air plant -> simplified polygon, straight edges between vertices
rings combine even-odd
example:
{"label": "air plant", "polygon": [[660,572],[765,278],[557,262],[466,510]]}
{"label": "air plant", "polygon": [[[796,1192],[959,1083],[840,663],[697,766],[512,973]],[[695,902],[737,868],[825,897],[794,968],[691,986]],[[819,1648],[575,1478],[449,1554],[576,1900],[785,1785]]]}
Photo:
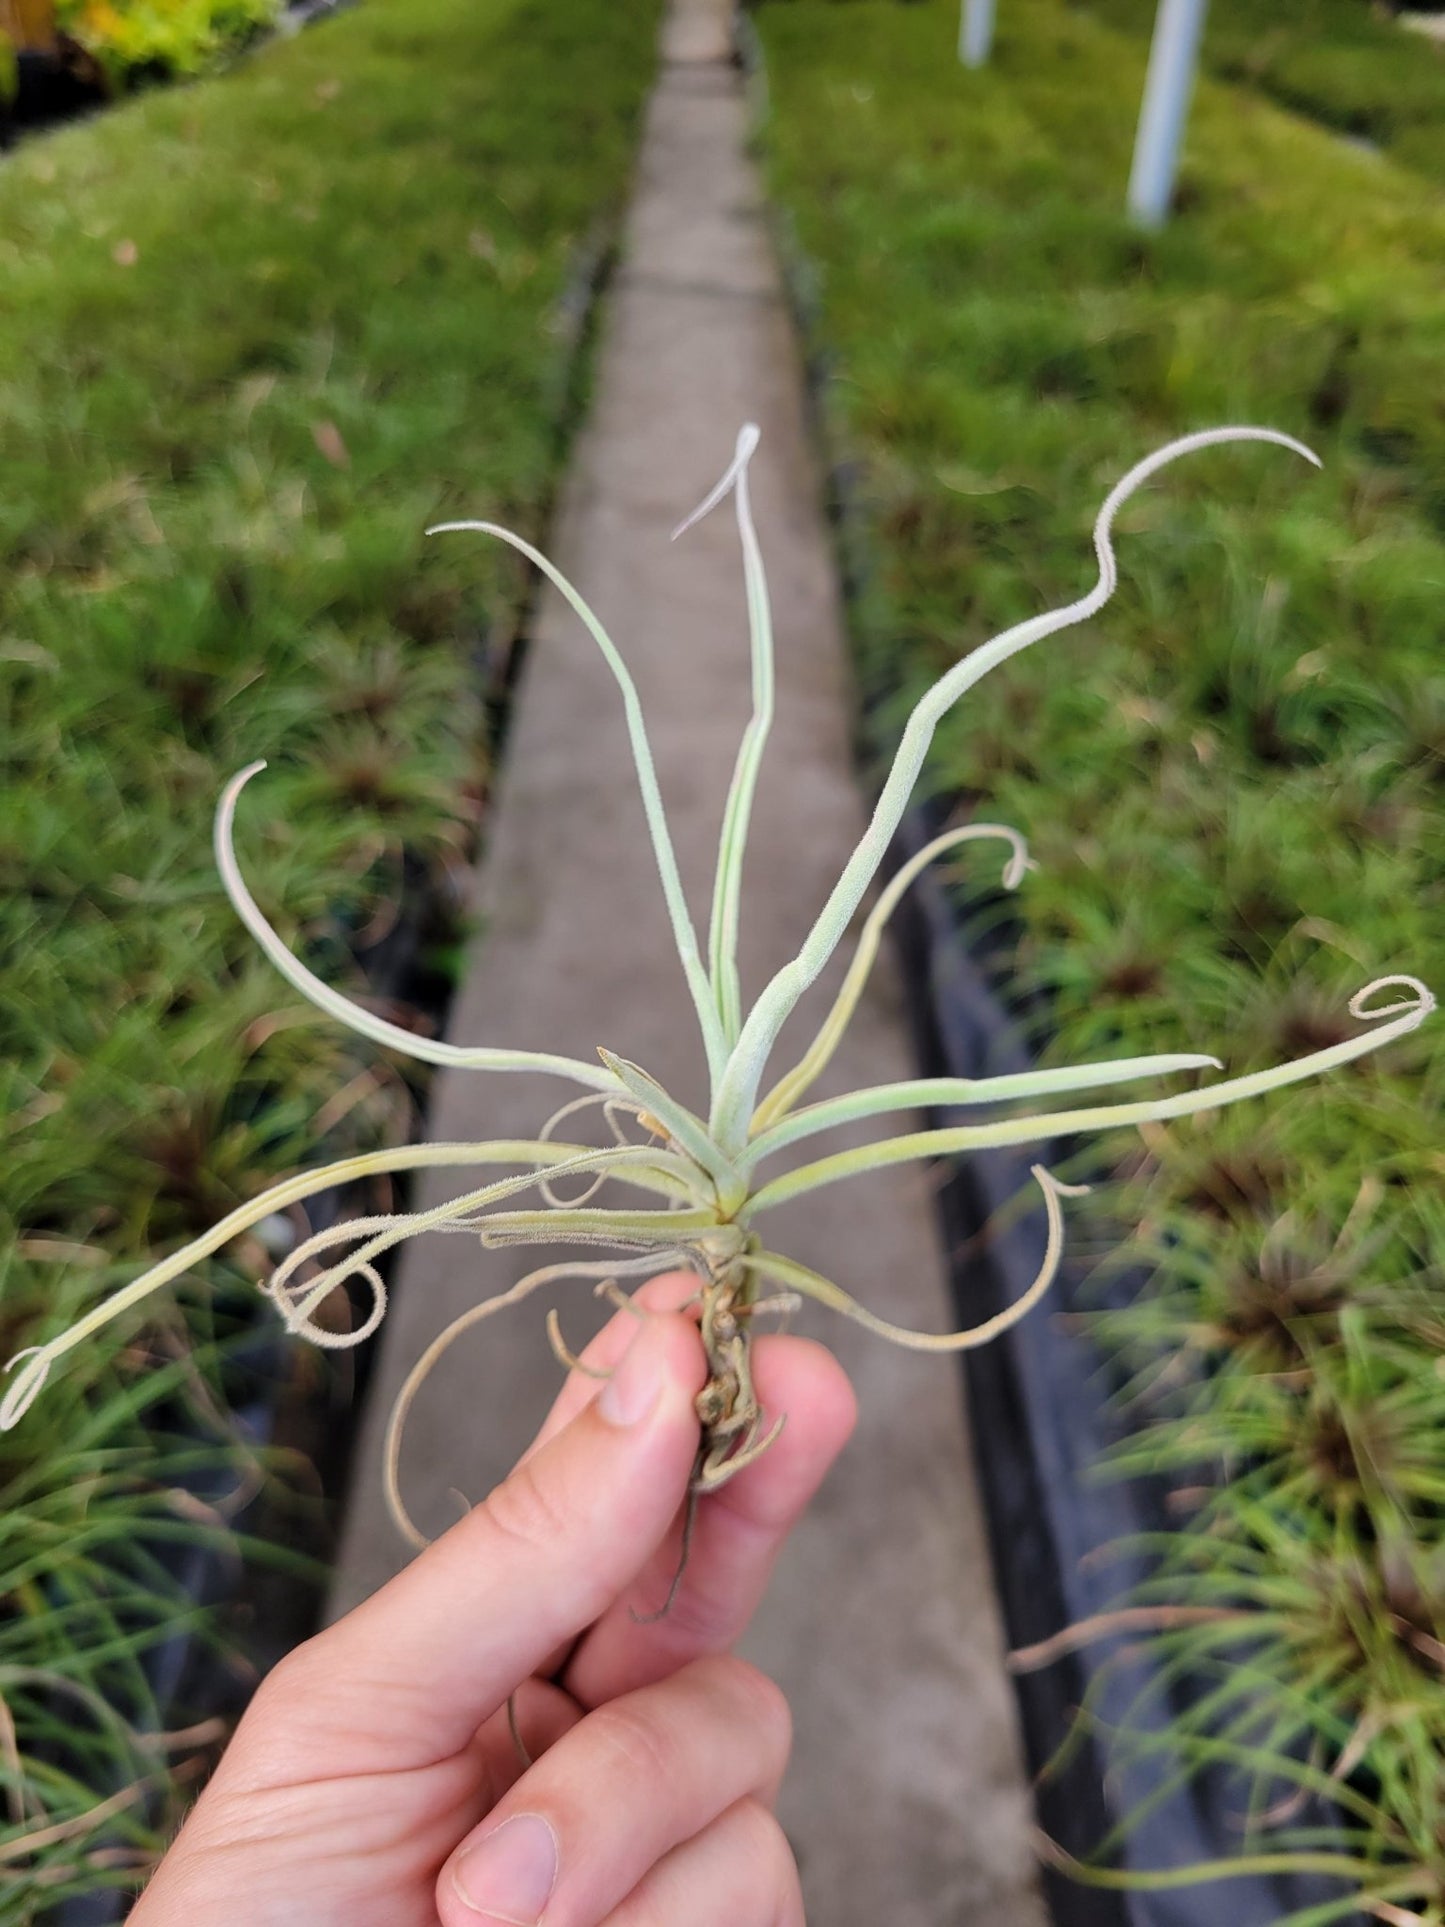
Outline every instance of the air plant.
{"label": "air plant", "polygon": [[[558,589],[596,642],[620,688],[637,779],[676,949],[704,1043],[711,1091],[707,1113],[691,1109],[608,1043],[594,1063],[541,1052],[425,1040],[367,1011],[322,982],[290,952],[255,903],[234,855],[233,824],[240,793],[264,764],[251,764],[226,786],[215,820],[216,859],[233,906],[282,975],[322,1010],[378,1044],[437,1065],[559,1078],[581,1088],[527,1141],[422,1144],[348,1158],[276,1184],[46,1341],[15,1356],[19,1369],[0,1403],[0,1427],[17,1423],[61,1357],[256,1224],[322,1191],[382,1172],[454,1166],[499,1174],[430,1210],[358,1217],[311,1235],[288,1254],[265,1287],[289,1329],[324,1347],[353,1345],[376,1331],[388,1302],[378,1263],[399,1241],[426,1231],[469,1234],[487,1246],[572,1245],[578,1257],[532,1271],[505,1293],[476,1304],[434,1341],[406,1381],[392,1415],[387,1448],[387,1494],[398,1524],[413,1544],[425,1544],[402,1504],[398,1473],[401,1425],[428,1371],[459,1332],[562,1277],[597,1280],[610,1296],[678,1264],[693,1269],[709,1378],[697,1400],[702,1429],[692,1495],[717,1489],[769,1446],[783,1420],[769,1427],[751,1384],[750,1335],[759,1315],[811,1298],[905,1348],[946,1353],[980,1345],[1020,1320],[1048,1289],[1062,1259],[1064,1198],[1079,1190],[1034,1164],[1048,1223],[1046,1250],[1034,1283],[1001,1314],[972,1329],[938,1336],[900,1328],[765,1240],[772,1208],[881,1166],[1072,1136],[1207,1111],[1331,1070],[1414,1030],[1435,1006],[1431,992],[1413,976],[1384,976],[1357,992],[1348,1010],[1366,1029],[1286,1063],[1185,1091],[1128,1101],[987,1116],[997,1108],[1223,1066],[1195,1052],[1134,1056],[979,1080],[915,1078],[812,1103],[804,1101],[846,1030],[893,910],[923,868],[971,841],[995,839],[1008,846],[1003,883],[1015,889],[1032,866],[1022,838],[1004,826],[975,822],[940,835],[893,876],[867,917],[843,985],[811,1045],[793,1068],[765,1089],[769,1063],[783,1024],[832,958],[884,862],[941,717],[989,671],[1040,640],[1085,621],[1107,603],[1117,583],[1112,524],[1128,497],[1170,461],[1225,442],[1270,441],[1319,464],[1303,444],[1271,430],[1230,426],[1182,437],[1139,462],[1110,491],[1093,525],[1098,581],[1077,601],[1013,625],[949,669],[913,708],[870,821],[798,952],[745,1008],[736,960],[743,864],[755,787],[774,708],[773,638],[763,562],[750,508],[748,474],[759,431],[746,426],[724,477],[678,535],[732,494],[743,556],[751,646],[752,704],[724,809],[705,954],[684,896],[637,690],[621,654],[581,594],[530,542],[488,521],[445,522],[435,532],[471,531],[509,544]],[[943,1105],[979,1110],[981,1120],[949,1128],[916,1129],[772,1171],[768,1167],[833,1128]],[[370,1309],[347,1331],[318,1316],[328,1297],[356,1280],[370,1293]],[[601,1148],[560,1134],[586,1110],[600,1110],[613,1141]],[[554,1316],[548,1323],[560,1356],[571,1364]]]}

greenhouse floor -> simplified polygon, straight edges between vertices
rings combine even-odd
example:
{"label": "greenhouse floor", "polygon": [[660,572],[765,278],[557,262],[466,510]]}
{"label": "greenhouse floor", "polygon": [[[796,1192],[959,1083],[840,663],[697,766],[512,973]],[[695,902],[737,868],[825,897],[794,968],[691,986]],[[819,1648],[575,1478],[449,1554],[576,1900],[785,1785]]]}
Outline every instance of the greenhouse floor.
{"label": "greenhouse floor", "polygon": [[[849,744],[847,675],[836,584],[804,422],[801,372],[747,141],[741,79],[731,61],[729,0],[676,0],[668,21],[619,273],[608,296],[589,421],[578,440],[552,551],[610,626],[639,682],[685,883],[694,906],[707,902],[721,803],[747,710],[746,622],[737,534],[725,509],[673,546],[667,533],[724,471],[744,419],[764,429],[753,485],[780,641],[779,702],[744,889],[744,989],[754,991],[797,945],[863,826]],[[838,1350],[861,1396],[860,1429],[786,1557],[745,1650],[788,1691],[798,1735],[781,1811],[801,1865],[810,1918],[834,1927],[957,1927],[1042,1924],[1028,1836],[1030,1821],[955,1362],[898,1352],[821,1313],[803,1324]],[[451,1036],[589,1055],[600,1042],[625,1053],[682,1096],[701,1093],[702,1064],[631,777],[618,694],[598,654],[558,596],[546,597],[534,628],[478,885],[484,925],[454,1009]],[[413,1511],[433,1531],[502,1476],[545,1412],[560,1377],[536,1311],[520,1311],[462,1343],[442,1363],[411,1421],[402,1475]],[[380,1431],[408,1367],[443,1324],[516,1276],[516,1253],[459,1254],[448,1238],[408,1248],[387,1321],[333,1603],[340,1611],[379,1585],[405,1557],[381,1501]],[[783,1247],[911,1326],[945,1330],[950,1317],[926,1180],[916,1169],[877,1176],[789,1214]],[[533,1080],[446,1074],[437,1081],[429,1128],[438,1139],[532,1136],[550,1099]],[[911,1075],[900,996],[884,959],[828,1078],[833,1089]],[[580,1346],[597,1311],[583,1293],[561,1303],[569,1342]],[[836,977],[805,1007],[820,1015]]]}

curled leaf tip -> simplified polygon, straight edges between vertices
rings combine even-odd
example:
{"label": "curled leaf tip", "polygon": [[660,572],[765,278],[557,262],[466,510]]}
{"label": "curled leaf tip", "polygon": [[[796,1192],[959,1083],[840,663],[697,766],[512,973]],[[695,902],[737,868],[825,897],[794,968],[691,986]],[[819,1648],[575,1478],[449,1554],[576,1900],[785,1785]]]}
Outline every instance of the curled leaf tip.
{"label": "curled leaf tip", "polygon": [[226,785],[221,798],[221,808],[232,807],[242,791],[253,778],[268,767],[267,759],[256,759],[235,773]]}
{"label": "curled leaf tip", "polygon": [[726,496],[733,488],[744,482],[748,464],[760,443],[760,431],[755,424],[746,423],[738,434],[733,459],[723,476],[694,511],[682,520],[672,531],[670,540],[675,541],[705,518]]}
{"label": "curled leaf tip", "polygon": [[[1395,973],[1375,979],[1355,993],[1348,1005],[1349,1013],[1358,1020],[1369,1022],[1412,1014],[1418,1024],[1437,1008],[1437,998],[1422,980],[1409,974]],[[1371,1000],[1377,993],[1391,989],[1403,989],[1411,994],[1384,1005],[1372,1004]]]}
{"label": "curled leaf tip", "polygon": [[458,519],[438,523],[427,526],[423,533],[428,537],[442,533],[461,532],[496,534],[511,540],[511,532],[499,525],[486,520],[476,519]]}
{"label": "curled leaf tip", "polygon": [[5,1364],[4,1371],[8,1374],[23,1360],[27,1361],[0,1400],[0,1431],[8,1431],[19,1422],[44,1387],[53,1362],[52,1354],[47,1346],[34,1346],[19,1351]]}
{"label": "curled leaf tip", "polygon": [[1268,441],[1294,452],[1318,469],[1322,469],[1324,465],[1321,456],[1307,444],[1290,434],[1274,429],[1249,427],[1222,431],[1235,439]]}
{"label": "curled leaf tip", "polygon": [[1030,1173],[1046,1194],[1050,1192],[1058,1196],[1073,1197],[1089,1195],[1094,1187],[1087,1183],[1070,1184],[1059,1179],[1044,1165],[1036,1163],[1030,1166]]}

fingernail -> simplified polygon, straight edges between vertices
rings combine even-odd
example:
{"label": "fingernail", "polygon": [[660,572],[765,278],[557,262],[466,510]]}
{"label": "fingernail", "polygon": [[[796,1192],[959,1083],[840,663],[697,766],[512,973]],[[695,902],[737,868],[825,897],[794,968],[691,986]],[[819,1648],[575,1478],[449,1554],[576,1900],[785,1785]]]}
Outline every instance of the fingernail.
{"label": "fingernail", "polygon": [[509,1819],[462,1854],[453,1868],[452,1879],[456,1892],[466,1906],[487,1920],[508,1923],[508,1927],[538,1927],[556,1883],[559,1861],[558,1839],[549,1823],[539,1815],[523,1814]]}
{"label": "fingernail", "polygon": [[604,1386],[598,1400],[598,1412],[610,1423],[619,1427],[636,1426],[655,1408],[663,1386],[662,1363],[656,1345],[650,1342],[650,1333],[645,1327],[633,1341],[629,1349]]}

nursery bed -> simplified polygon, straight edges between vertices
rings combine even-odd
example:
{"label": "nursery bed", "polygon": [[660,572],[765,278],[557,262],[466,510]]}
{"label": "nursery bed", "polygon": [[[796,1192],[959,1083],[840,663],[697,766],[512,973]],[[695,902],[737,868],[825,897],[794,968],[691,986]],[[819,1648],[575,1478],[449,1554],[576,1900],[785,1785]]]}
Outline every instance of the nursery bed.
{"label": "nursery bed", "polygon": [[[965,1355],[968,1405],[1010,1643],[1019,1652],[1051,1638],[1060,1628],[1104,1616],[1147,1577],[1148,1559],[1137,1547],[1144,1536],[1171,1530],[1168,1487],[1162,1479],[1102,1483],[1096,1469],[1125,1429],[1112,1400],[1109,1361],[1079,1317],[1081,1268],[1070,1264],[1059,1283],[1052,1312],[1023,1320],[987,1349]],[[1158,1799],[1158,1762],[1113,1762],[1096,1735],[1085,1738],[1063,1766],[1053,1765],[1059,1744],[1086,1699],[1101,1722],[1162,1732],[1188,1690],[1145,1642],[1122,1631],[1016,1677],[1017,1697],[1029,1768],[1038,1777],[1038,1815],[1051,1840],[1081,1863],[1131,1809],[1153,1801],[1120,1860],[1130,1870],[1189,1867],[1232,1847],[1233,1793],[1224,1775],[1198,1775]],[[969,943],[957,898],[937,876],[925,875],[914,888],[896,927],[922,1075],[974,1079],[1024,1070],[1032,1063],[1014,1024],[990,987],[988,966],[1003,961]],[[1043,1213],[1015,1209],[1035,1157],[1051,1163],[1079,1147],[1056,1145],[981,1154],[951,1171],[938,1194],[960,1328],[983,1323],[1017,1300],[1037,1274],[1047,1239]],[[1341,1886],[1314,1876],[1256,1874],[1169,1894],[1095,1890],[1046,1865],[1042,1877],[1057,1927],[1219,1927],[1274,1927],[1294,1911],[1339,1897]],[[918,810],[906,821],[894,855],[900,865],[939,832],[941,815]],[[1112,1280],[1114,1303],[1149,1285],[1137,1275]],[[967,1121],[956,1110],[930,1116],[941,1127]]]}
{"label": "nursery bed", "polygon": [[[423,543],[439,513],[478,513],[538,532],[578,401],[580,328],[626,177],[658,21],[653,1],[552,11],[524,0],[375,0],[315,34],[272,46],[219,80],[145,98],[17,152],[0,176],[0,390],[7,421],[7,486],[0,510],[0,640],[7,706],[0,804],[6,1160],[0,1306],[5,1355],[58,1327],[157,1254],[286,1171],[407,1133],[417,1094],[372,1053],[367,1068],[273,976],[227,907],[213,872],[208,822],[224,778],[258,754],[272,762],[246,799],[239,844],[259,897],[325,974],[356,984],[354,959],[413,947],[382,994],[404,1021],[419,978],[444,989],[466,913],[456,887],[483,809],[486,744],[529,584],[496,550]],[[196,1622],[170,1548],[226,1543],[215,1516],[177,1493],[248,1488],[262,1453],[223,1412],[226,1394],[255,1385],[223,1362],[245,1338],[266,1250],[249,1240],[137,1327],[76,1353],[20,1427],[1,1441],[0,1659],[46,1676],[11,1698],[21,1762],[3,1776],[26,1816],[0,1830],[11,1863],[0,1921],[22,1923],[71,1896],[133,1886],[201,1761],[194,1748],[162,1771],[151,1733],[170,1723],[145,1656]],[[312,1553],[326,1544],[313,1476],[286,1439],[269,1457],[272,1523]],[[126,1807],[93,1839],[84,1817],[102,1796],[143,1778],[164,1797]],[[74,1681],[134,1730],[55,1714]],[[346,1390],[291,1349],[311,1399],[339,1415]],[[402,884],[430,921],[420,935],[394,921]],[[70,1827],[24,1859],[17,1843],[52,1823]],[[246,1643],[233,1624],[218,1648],[230,1667]],[[551,132],[564,103],[570,132],[565,155]]]}
{"label": "nursery bed", "polygon": [[[1030,0],[1009,7],[992,69],[965,76],[951,60],[954,7],[781,1],[755,9],[763,134],[814,371],[866,704],[869,763],[891,746],[909,701],[945,664],[1020,616],[1070,600],[1092,581],[1088,521],[1112,481],[1152,445],[1215,421],[1261,421],[1303,436],[1326,458],[1321,480],[1262,450],[1172,469],[1128,510],[1119,539],[1122,593],[1084,634],[1056,638],[971,693],[934,744],[930,809],[1015,823],[1042,866],[1006,901],[975,860],[922,893],[911,956],[931,1070],[971,1071],[1005,1027],[1017,1049],[1053,1062],[1177,1047],[1218,1050],[1236,1071],[1348,1036],[1347,995],[1377,973],[1430,967],[1443,950],[1437,601],[1445,576],[1439,435],[1401,383],[1441,349],[1445,224],[1417,180],[1240,91],[1201,83],[1181,216],[1154,240],[1130,230],[1121,203],[1145,48],[1077,8]],[[1286,1705],[1316,1603],[1297,1590],[1299,1561],[1229,1596],[1269,1645],[1276,1679],[1236,1648],[1276,1750],[1275,1805],[1298,1757],[1340,1758],[1365,1713],[1397,1693],[1408,1646],[1440,1610],[1403,1591],[1373,1548],[1406,1520],[1423,1571],[1436,1552],[1442,1473],[1435,1342],[1413,1275],[1441,1245],[1436,1120],[1443,1063],[1438,1024],[1377,1065],[1139,1143],[1063,1147],[1060,1175],[1104,1179],[1095,1207],[1070,1206],[1070,1245],[1084,1261],[1064,1302],[1091,1319],[1036,1317],[969,1365],[1005,1604],[1021,1644],[1118,1600],[1149,1567],[1101,1564],[1104,1542],[1158,1524],[1161,1484],[1103,1488],[1084,1463],[1106,1444],[1157,1465],[1223,1531],[1235,1485],[1199,1497],[1264,1438],[1265,1520],[1356,1582],[1384,1638],[1313,1686],[1313,1708]],[[1180,1778],[1179,1801],[1141,1816],[1124,1860],[1135,1872],[1288,1843],[1240,1814],[1268,1807],[1247,1773],[1211,1787],[1207,1733],[1185,1719],[1042,1792],[1044,1818],[1075,1854],[1096,1847],[1140,1787]],[[1376,1885],[1420,1861],[1433,1892],[1427,1761],[1445,1744],[1445,1697],[1426,1666],[1408,1724],[1366,1743],[1349,1798],[1387,1790],[1374,1819],[1314,1839],[1358,1848]],[[1032,1225],[1014,1226],[1020,1173],[980,1167],[944,1194],[968,1306],[1033,1274]],[[1276,1920],[1302,1896],[1235,1880],[1146,1896],[1055,1886],[1060,1920]],[[1373,1231],[1333,1298],[1291,1302],[1260,1253],[1333,1238],[1363,1214]],[[1056,1746],[1101,1654],[1087,1651],[1054,1679],[1028,1674],[1020,1697],[1036,1764]],[[1382,1398],[1428,1445],[1373,1483],[1360,1428]],[[1197,1699],[1219,1658],[1174,1632],[1135,1661]],[[1246,1322],[1269,1311],[1268,1342],[1302,1346],[1306,1370],[1281,1373]],[[1339,1421],[1341,1475],[1310,1460],[1322,1420]],[[1174,1584],[1187,1535],[1177,1498],[1165,1515]],[[1093,1710],[1108,1719],[1129,1702],[1119,1673]],[[1172,1387],[1138,1393],[1174,1357]]]}

